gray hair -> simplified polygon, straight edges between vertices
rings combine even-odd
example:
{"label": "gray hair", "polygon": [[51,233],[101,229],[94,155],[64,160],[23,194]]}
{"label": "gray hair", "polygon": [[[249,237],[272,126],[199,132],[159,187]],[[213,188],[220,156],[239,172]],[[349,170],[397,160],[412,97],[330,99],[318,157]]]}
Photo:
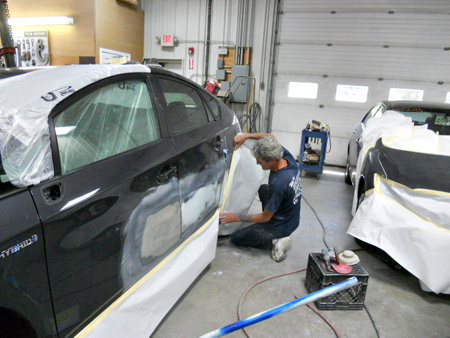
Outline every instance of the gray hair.
{"label": "gray hair", "polygon": [[266,136],[256,141],[252,149],[253,154],[255,158],[261,157],[264,161],[268,162],[275,158],[277,161],[281,160],[284,151],[280,143],[273,137],[269,136]]}

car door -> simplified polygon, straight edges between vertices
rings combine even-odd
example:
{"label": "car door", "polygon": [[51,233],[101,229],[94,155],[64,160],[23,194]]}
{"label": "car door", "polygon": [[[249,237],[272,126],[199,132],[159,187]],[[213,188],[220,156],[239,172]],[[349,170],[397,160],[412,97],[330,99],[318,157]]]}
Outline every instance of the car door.
{"label": "car door", "polygon": [[361,137],[364,130],[366,124],[368,120],[376,115],[383,107],[382,103],[378,103],[378,104],[371,108],[366,114],[361,122],[354,128],[349,144],[349,152],[348,157],[351,170],[352,171],[356,170],[356,168],[358,157],[363,145]]}
{"label": "car door", "polygon": [[8,181],[8,177],[3,170],[0,162],[1,181],[0,186],[0,228],[0,311],[1,315],[0,322],[0,332],[5,333],[1,330],[6,330],[5,335],[14,333],[18,336],[30,336],[29,326],[24,323],[17,322],[17,318],[22,318],[29,322],[39,337],[53,337],[56,333],[53,325],[53,311],[47,277],[47,270],[44,247],[45,248],[41,225],[30,191],[25,188],[20,189],[12,186]]}
{"label": "car door", "polygon": [[170,122],[170,131],[178,154],[179,174],[181,192],[182,224],[183,235],[185,238],[212,217],[216,211],[221,201],[223,183],[226,169],[226,161],[227,156],[226,141],[223,129],[219,123],[220,115],[219,107],[208,101],[202,89],[186,81],[172,77],[160,75],[157,78],[162,95],[161,101]]}
{"label": "car door", "polygon": [[125,290],[129,288],[175,247],[179,244],[181,236],[181,213],[176,151],[171,139],[167,135],[164,118],[158,114],[147,75],[130,74],[115,77],[87,87],[56,106],[49,119],[55,170],[55,178],[33,187],[32,191],[43,225],[48,263],[48,271],[57,327],[62,336],[80,331],[82,322],[88,323]]}

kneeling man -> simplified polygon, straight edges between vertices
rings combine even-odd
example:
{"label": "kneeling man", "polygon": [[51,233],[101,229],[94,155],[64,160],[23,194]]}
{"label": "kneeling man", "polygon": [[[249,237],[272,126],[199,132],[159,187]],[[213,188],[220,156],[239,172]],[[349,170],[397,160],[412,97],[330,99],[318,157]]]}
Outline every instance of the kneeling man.
{"label": "kneeling man", "polygon": [[300,216],[301,185],[300,175],[296,161],[289,151],[282,146],[273,135],[261,133],[243,133],[235,136],[234,143],[236,149],[244,143],[247,138],[258,139],[252,150],[258,164],[265,170],[270,170],[268,184],[261,185],[258,193],[262,204],[263,212],[255,214],[241,215],[230,213],[224,213],[219,216],[222,223],[240,222],[250,222],[255,223],[233,233],[230,238],[234,245],[259,248],[272,251],[272,257],[275,261],[279,262],[285,259],[290,242],[290,235],[299,226]]}

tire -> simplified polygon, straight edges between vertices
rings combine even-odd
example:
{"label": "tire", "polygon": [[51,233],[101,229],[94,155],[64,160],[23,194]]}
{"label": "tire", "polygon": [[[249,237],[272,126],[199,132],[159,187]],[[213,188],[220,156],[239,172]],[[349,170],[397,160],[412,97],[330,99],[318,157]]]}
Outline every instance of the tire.
{"label": "tire", "polygon": [[350,169],[350,164],[347,158],[347,163],[345,173],[345,183],[349,185],[353,185],[351,180]]}
{"label": "tire", "polygon": [[364,200],[365,198],[365,191],[364,191],[359,195],[357,203],[356,209],[357,211],[359,207]]}

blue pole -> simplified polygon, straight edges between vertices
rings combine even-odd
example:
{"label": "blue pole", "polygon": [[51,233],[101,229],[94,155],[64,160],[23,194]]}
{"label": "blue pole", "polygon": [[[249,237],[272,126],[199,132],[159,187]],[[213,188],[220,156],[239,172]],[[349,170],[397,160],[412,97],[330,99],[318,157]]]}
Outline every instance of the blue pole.
{"label": "blue pole", "polygon": [[358,281],[356,277],[352,277],[344,281],[319,290],[305,296],[283,304],[252,316],[241,320],[218,329],[201,336],[200,338],[211,338],[220,337],[241,329],[252,325],[278,315],[284,312],[317,300],[351,287],[357,285]]}

